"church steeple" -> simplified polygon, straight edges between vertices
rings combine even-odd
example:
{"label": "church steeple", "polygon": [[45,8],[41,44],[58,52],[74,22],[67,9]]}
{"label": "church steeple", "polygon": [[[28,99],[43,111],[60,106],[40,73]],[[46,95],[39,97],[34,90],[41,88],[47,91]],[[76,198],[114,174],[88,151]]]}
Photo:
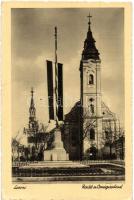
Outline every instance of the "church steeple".
{"label": "church steeple", "polygon": [[93,37],[91,29],[91,23],[90,18],[92,17],[89,12],[89,16],[87,16],[89,19],[88,25],[89,25],[88,27],[87,38],[85,39],[83,52],[82,53],[82,60],[86,60],[91,59],[100,60],[99,55],[99,53],[95,45],[95,41],[96,42]]}
{"label": "church steeple", "polygon": [[32,87],[31,92],[31,101],[29,111],[30,116],[29,117],[30,121],[35,121],[36,117],[36,111],[34,103],[34,98],[33,97],[34,91]]}
{"label": "church steeple", "polygon": [[81,132],[85,133],[85,128],[87,125],[88,120],[91,125],[92,126],[88,127],[89,134],[88,143],[86,137],[83,141],[83,155],[86,155],[87,150],[93,146],[98,150],[101,149],[102,143],[101,144],[102,132],[102,121],[101,100],[101,61],[99,57],[99,53],[95,45],[95,41],[92,34],[91,27],[91,23],[90,18],[91,20],[91,15],[89,14],[88,30],[86,39],[85,39],[83,52],[82,53],[82,58],[80,64],[80,69],[81,89],[81,95],[82,113],[83,117],[82,118],[83,122],[82,126],[83,130]]}

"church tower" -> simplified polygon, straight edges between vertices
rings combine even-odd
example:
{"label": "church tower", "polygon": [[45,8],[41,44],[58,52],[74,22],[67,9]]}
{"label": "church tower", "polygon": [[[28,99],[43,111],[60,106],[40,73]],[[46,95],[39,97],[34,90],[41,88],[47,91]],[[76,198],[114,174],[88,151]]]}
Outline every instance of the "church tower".
{"label": "church tower", "polygon": [[83,124],[82,122],[83,142],[83,156],[86,157],[87,155],[91,158],[88,159],[95,159],[99,157],[101,152],[102,144],[102,122],[101,101],[101,62],[98,51],[95,44],[96,41],[94,40],[91,29],[91,24],[90,20],[91,16],[89,15],[88,29],[87,36],[84,43],[84,47],[81,60],[80,67],[81,90],[81,94],[82,114],[82,118]]}

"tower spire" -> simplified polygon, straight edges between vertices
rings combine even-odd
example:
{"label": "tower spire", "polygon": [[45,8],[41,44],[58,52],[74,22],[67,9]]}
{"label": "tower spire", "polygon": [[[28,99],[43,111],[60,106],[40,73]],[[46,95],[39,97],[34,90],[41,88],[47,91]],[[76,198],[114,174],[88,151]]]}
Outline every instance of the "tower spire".
{"label": "tower spire", "polygon": [[85,39],[83,52],[82,53],[82,59],[85,60],[91,59],[100,60],[99,55],[99,53],[95,45],[95,41],[96,42],[93,37],[90,25],[91,25],[91,20],[90,20],[92,16],[91,16],[89,12],[89,15],[87,17],[89,18],[88,25],[89,25],[86,39]]}
{"label": "tower spire", "polygon": [[32,86],[31,91],[31,96],[33,99],[33,95],[34,91]]}
{"label": "tower spire", "polygon": [[29,111],[30,117],[29,116],[30,121],[34,121],[36,118],[36,111],[34,103],[34,96],[33,98],[34,91],[32,87],[31,89],[31,99]]}

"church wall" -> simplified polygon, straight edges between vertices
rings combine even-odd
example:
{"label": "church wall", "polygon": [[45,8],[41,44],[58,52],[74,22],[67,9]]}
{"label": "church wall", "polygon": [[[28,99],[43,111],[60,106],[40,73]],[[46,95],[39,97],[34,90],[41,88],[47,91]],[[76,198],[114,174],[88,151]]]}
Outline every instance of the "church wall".
{"label": "church wall", "polygon": [[63,139],[64,147],[67,152],[69,155],[69,160],[80,160],[81,153],[81,149],[80,134],[80,128],[78,123],[77,122],[71,123],[65,122],[64,129],[64,134]]}

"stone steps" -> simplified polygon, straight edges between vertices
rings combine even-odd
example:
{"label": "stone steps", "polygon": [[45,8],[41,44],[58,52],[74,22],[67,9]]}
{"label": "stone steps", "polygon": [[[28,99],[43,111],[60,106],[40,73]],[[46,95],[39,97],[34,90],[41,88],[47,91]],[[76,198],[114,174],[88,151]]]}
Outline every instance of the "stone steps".
{"label": "stone steps", "polygon": [[103,170],[99,169],[81,168],[75,169],[77,168],[54,168],[56,169],[49,168],[37,169],[33,168],[20,169],[20,168],[18,169],[13,171],[13,177],[56,177],[54,176],[58,177],[67,176],[67,177],[76,176],[109,176],[114,175],[112,176],[117,176],[124,175],[124,172],[122,171],[118,171],[112,172],[112,173],[108,171],[109,172],[104,172]]}
{"label": "stone steps", "polygon": [[39,168],[45,168],[43,167],[50,168],[71,168],[69,167],[74,168],[87,167],[83,164],[81,164],[77,162],[67,161],[42,161],[44,162],[33,163],[29,163],[29,164],[25,166],[21,166],[21,168],[30,168],[32,167],[37,168],[41,167]]}
{"label": "stone steps", "polygon": [[87,166],[77,162],[67,161],[43,161],[44,162],[33,163],[29,163],[29,165],[23,166],[14,166],[12,169],[13,177],[55,177],[68,176],[66,177],[75,176],[99,176],[103,175],[107,176],[111,175],[116,176],[124,175],[125,171],[124,172],[124,168],[116,167],[112,165],[102,164],[96,165]]}

